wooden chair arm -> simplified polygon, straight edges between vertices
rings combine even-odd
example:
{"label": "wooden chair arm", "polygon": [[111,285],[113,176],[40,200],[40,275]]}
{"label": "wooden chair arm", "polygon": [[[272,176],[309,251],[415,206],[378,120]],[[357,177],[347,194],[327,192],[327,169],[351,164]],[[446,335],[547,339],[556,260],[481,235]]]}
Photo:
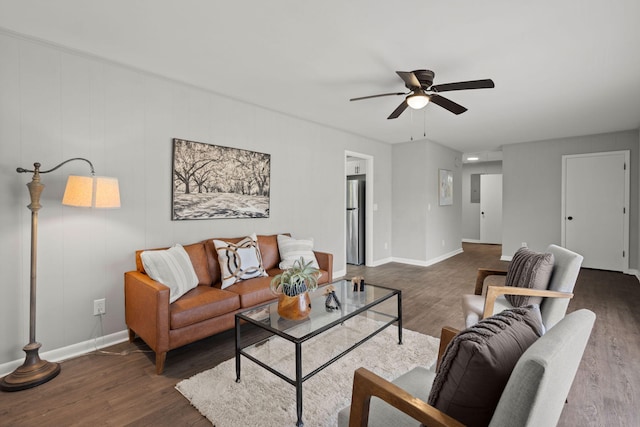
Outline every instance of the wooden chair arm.
{"label": "wooden chair arm", "polygon": [[495,275],[506,276],[507,272],[506,270],[502,270],[483,268],[478,269],[476,283],[474,293],[476,295],[482,295],[483,285],[484,287],[484,282],[487,277]]}
{"label": "wooden chair arm", "polygon": [[354,376],[352,399],[350,413],[349,427],[367,427],[368,421],[370,402],[372,396],[377,397],[429,427],[464,427],[461,423],[435,408],[416,398],[401,388],[389,382],[364,368],[360,368],[355,371]]}
{"label": "wooden chair arm", "polygon": [[528,288],[509,286],[488,286],[485,301],[484,310],[482,318],[492,316],[496,298],[501,295],[514,295],[535,296],[561,298],[572,298],[574,293],[557,292],[559,291],[541,290]]}
{"label": "wooden chair arm", "polygon": [[451,327],[442,327],[439,347],[437,360],[436,364],[436,368],[439,367],[442,357],[446,348],[451,341],[460,330],[455,329]]}

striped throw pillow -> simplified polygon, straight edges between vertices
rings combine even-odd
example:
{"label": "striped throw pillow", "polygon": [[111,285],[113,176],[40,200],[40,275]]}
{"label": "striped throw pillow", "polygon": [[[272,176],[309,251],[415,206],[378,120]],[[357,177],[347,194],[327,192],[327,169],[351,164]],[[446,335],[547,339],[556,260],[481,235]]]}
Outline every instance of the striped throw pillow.
{"label": "striped throw pillow", "polygon": [[172,303],[187,292],[196,287],[198,283],[198,279],[191,261],[186,251],[179,243],[166,250],[161,250],[143,251],[140,255],[143,266],[148,276],[154,280],[163,284],[170,288],[170,298],[169,302]]}
{"label": "striped throw pillow", "polygon": [[280,269],[287,269],[293,266],[294,262],[303,257],[305,264],[311,261],[314,268],[319,268],[317,260],[313,251],[314,242],[312,238],[302,239],[295,239],[286,235],[278,235],[277,237],[278,245],[281,261],[279,265]]}

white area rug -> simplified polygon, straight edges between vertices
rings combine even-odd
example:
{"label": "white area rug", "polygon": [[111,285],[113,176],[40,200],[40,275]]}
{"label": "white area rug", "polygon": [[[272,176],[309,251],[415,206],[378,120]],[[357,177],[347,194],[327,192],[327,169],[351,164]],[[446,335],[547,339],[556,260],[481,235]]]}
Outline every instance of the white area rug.
{"label": "white area rug", "polygon": [[[235,357],[213,368],[178,383],[176,387],[190,402],[201,413],[217,427],[259,426],[264,427],[295,426],[296,418],[295,387],[242,356],[241,383],[235,383]],[[403,329],[403,345],[398,345],[398,328],[392,325],[371,339],[303,383],[303,420],[305,427],[337,426],[337,412],[350,404],[354,369],[363,366],[389,380],[393,379],[416,366],[431,366],[437,357],[438,339],[409,330]],[[303,375],[312,370],[346,348],[346,343],[352,343],[375,322],[359,316],[347,325],[338,326],[303,345]],[[273,337],[251,353],[260,360],[267,359],[291,378],[295,375],[294,345],[278,337]]]}

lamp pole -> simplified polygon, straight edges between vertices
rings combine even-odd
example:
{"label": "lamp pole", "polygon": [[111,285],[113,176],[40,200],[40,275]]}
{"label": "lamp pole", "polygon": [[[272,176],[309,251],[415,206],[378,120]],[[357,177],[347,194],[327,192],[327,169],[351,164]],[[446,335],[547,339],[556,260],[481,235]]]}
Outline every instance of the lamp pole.
{"label": "lamp pole", "polygon": [[[45,185],[40,182],[40,163],[34,163],[34,170],[25,172],[33,172],[32,181],[27,184],[32,202],[27,206],[31,211],[31,255],[30,278],[30,319],[29,342],[23,349],[26,354],[24,363],[19,367],[0,381],[0,389],[7,391],[17,391],[37,386],[50,380],[59,374],[61,369],[59,364],[40,359],[39,355],[40,343],[36,342],[36,295],[37,273],[37,246],[38,224],[38,213],[41,207],[40,197]],[[23,168],[18,168],[17,172],[22,172]]]}

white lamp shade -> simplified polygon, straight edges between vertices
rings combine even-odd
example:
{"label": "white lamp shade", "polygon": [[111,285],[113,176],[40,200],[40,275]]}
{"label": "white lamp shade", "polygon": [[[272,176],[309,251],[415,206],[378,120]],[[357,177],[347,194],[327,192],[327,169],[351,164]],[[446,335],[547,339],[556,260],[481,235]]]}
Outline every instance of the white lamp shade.
{"label": "white lamp shade", "polygon": [[411,108],[415,109],[419,109],[423,108],[429,103],[430,99],[426,94],[411,94],[413,95],[409,95],[406,99],[407,103]]}
{"label": "white lamp shade", "polygon": [[117,178],[91,176],[93,177],[70,175],[68,179],[62,202],[64,205],[80,207],[111,208],[120,208],[119,184]]}

